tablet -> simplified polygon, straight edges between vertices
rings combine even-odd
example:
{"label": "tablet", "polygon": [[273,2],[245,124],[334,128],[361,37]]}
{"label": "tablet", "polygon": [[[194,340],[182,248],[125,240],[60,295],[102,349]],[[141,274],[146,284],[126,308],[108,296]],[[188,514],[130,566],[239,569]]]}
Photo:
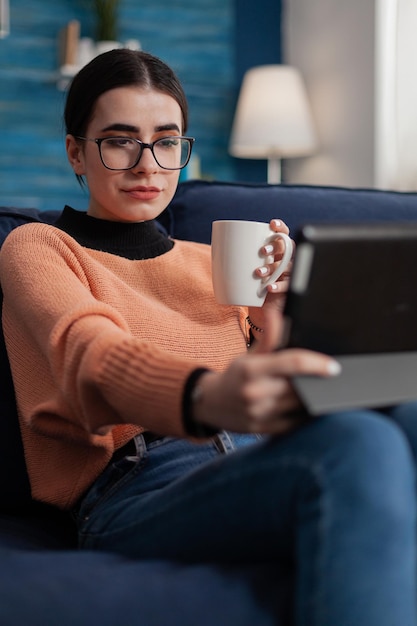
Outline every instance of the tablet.
{"label": "tablet", "polygon": [[314,415],[345,409],[367,407],[382,407],[417,399],[417,223],[391,223],[365,224],[320,224],[304,226],[295,237],[297,245],[290,285],[284,312],[285,324],[283,347],[302,347],[333,355],[342,364],[342,372],[338,377],[326,378],[303,376],[295,377],[293,383],[307,410]]}

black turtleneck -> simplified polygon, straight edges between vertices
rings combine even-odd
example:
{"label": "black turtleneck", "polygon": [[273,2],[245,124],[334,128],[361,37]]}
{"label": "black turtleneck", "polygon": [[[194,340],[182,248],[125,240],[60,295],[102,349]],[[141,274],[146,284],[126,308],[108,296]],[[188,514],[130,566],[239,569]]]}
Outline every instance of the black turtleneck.
{"label": "black turtleneck", "polygon": [[92,217],[83,212],[77,211],[66,205],[64,210],[54,225],[68,234],[84,247],[109,253],[132,260],[139,260],[157,257],[172,249],[174,242],[163,234],[154,220],[150,221],[128,223],[105,220]]}

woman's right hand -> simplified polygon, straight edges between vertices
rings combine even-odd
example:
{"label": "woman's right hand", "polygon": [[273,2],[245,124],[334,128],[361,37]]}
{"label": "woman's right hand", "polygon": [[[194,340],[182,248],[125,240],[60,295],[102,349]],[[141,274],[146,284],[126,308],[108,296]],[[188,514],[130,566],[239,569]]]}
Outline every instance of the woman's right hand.
{"label": "woman's right hand", "polygon": [[198,384],[200,389],[199,398],[193,406],[193,418],[197,421],[209,426],[230,431],[266,434],[283,433],[295,427],[298,422],[289,414],[300,407],[300,401],[291,383],[291,377],[298,375],[332,376],[340,373],[340,366],[334,359],[326,355],[303,349],[287,349],[276,351],[281,330],[281,323],[275,312],[270,315],[262,337],[255,347],[233,361],[225,372],[207,372],[200,377]]}

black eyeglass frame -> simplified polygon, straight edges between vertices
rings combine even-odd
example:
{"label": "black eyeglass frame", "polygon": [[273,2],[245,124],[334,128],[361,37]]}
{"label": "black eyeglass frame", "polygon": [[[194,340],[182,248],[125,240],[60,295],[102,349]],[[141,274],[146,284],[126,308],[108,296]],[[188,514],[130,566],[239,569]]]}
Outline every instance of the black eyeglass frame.
{"label": "black eyeglass frame", "polygon": [[[142,156],[144,149],[146,148],[150,149],[157,165],[163,169],[171,171],[177,171],[185,168],[190,161],[193,145],[195,141],[194,137],[172,135],[170,136],[162,137],[151,143],[145,143],[138,139],[132,137],[118,136],[111,136],[100,138],[91,138],[80,136],[76,136],[75,138],[80,140],[93,142],[97,144],[101,162],[106,169],[113,171],[127,171],[137,166]],[[128,139],[134,141],[140,146],[140,150],[137,159],[134,164],[126,168],[112,168],[105,164],[102,154],[101,146],[102,142],[111,139]],[[187,140],[189,144],[189,152],[187,160],[182,166],[174,168],[168,168],[161,165],[158,160],[154,152],[154,145],[159,142],[168,139]]]}

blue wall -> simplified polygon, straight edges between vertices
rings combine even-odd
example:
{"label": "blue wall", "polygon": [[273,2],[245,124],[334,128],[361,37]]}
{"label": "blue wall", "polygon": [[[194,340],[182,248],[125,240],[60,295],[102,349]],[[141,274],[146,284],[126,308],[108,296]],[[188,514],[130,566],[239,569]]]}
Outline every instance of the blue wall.
{"label": "blue wall", "polygon": [[[227,147],[237,94],[243,70],[260,62],[278,62],[280,53],[279,22],[280,0],[261,0],[255,5],[259,18],[254,31],[253,8],[249,0],[155,0],[122,0],[120,12],[120,39],[139,38],[143,49],[159,56],[172,66],[181,78],[189,100],[191,113],[189,133],[197,138],[195,149],[201,160],[203,176],[222,180],[264,180],[266,175],[255,167],[242,174],[243,161],[228,156]],[[94,20],[87,0],[11,0],[11,34],[0,42],[0,204],[37,207],[42,209],[59,208],[66,202],[82,209],[88,204],[85,193],[80,190],[66,160],[63,141],[62,114],[64,93],[56,88],[58,57],[57,34],[71,18],[81,21],[81,36],[94,35]]]}

